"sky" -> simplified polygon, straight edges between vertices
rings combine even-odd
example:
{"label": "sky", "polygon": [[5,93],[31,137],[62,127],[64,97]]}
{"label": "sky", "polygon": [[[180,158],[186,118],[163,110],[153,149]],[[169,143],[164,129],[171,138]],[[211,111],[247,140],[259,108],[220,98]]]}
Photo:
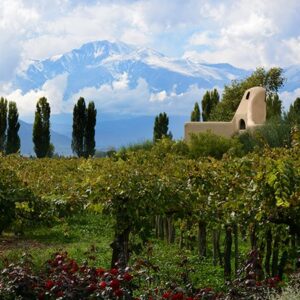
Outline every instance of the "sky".
{"label": "sky", "polygon": [[227,0],[221,1],[211,0],[70,0],[1,0],[0,5],[0,94],[11,93],[10,82],[17,72],[25,68],[30,60],[37,60],[64,53],[80,46],[84,43],[96,40],[122,41],[134,45],[152,48],[172,57],[190,58],[211,63],[218,63],[225,62],[241,68],[254,69],[259,66],[269,67],[274,66],[286,67],[291,65],[300,64],[300,21],[299,17],[300,5],[300,0]]}

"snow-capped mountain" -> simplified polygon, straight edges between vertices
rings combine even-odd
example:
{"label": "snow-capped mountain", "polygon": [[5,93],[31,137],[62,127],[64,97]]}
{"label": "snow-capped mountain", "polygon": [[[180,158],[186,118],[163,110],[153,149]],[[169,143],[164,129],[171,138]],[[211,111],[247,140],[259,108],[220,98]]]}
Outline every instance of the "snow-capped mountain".
{"label": "snow-capped mountain", "polygon": [[196,62],[186,59],[173,59],[153,50],[146,48],[138,48],[120,42],[114,43],[107,41],[99,41],[85,44],[80,48],[59,56],[55,56],[45,60],[32,62],[27,69],[17,76],[14,82],[14,86],[20,89],[25,93],[33,89],[39,88],[48,80],[50,80],[61,74],[66,73],[68,77],[67,84],[63,99],[67,99],[72,95],[87,87],[99,87],[104,84],[110,84],[120,79],[125,73],[129,88],[136,88],[139,79],[144,79],[147,83],[151,92],[158,92],[162,91],[171,92],[178,94],[185,92],[191,85],[196,85],[200,88],[211,88],[215,86],[222,86],[234,79],[239,79],[245,77],[249,72],[232,66],[228,64],[208,64]]}

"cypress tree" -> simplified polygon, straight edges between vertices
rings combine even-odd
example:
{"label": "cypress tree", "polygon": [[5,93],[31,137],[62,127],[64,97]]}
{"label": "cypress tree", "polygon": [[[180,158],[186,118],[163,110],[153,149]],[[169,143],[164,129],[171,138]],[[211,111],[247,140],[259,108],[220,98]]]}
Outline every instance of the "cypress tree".
{"label": "cypress tree", "polygon": [[77,156],[80,157],[84,156],[85,152],[84,145],[85,130],[86,124],[86,106],[84,98],[80,97],[76,104],[74,105],[73,114],[73,120],[72,143],[71,145],[73,153],[76,153]]}
{"label": "cypress tree", "polygon": [[4,152],[5,148],[6,135],[7,123],[7,100],[2,97],[1,96],[0,103],[0,152]]}
{"label": "cypress tree", "polygon": [[287,114],[287,119],[291,124],[296,125],[300,125],[300,97],[296,98],[296,99],[292,105],[291,103],[289,110]]}
{"label": "cypress tree", "polygon": [[209,115],[211,111],[211,96],[209,92],[210,91],[206,91],[206,92],[203,97],[201,105],[202,105],[202,117],[203,121],[207,121],[209,119]]}
{"label": "cypress tree", "polygon": [[50,106],[45,97],[41,97],[37,103],[36,107],[35,118],[33,128],[33,136],[34,150],[38,158],[46,157],[51,155],[53,151],[53,146],[50,142]]}
{"label": "cypress tree", "polygon": [[18,120],[19,116],[17,107],[15,102],[9,102],[8,117],[7,141],[6,144],[6,154],[17,153],[20,149],[20,138],[18,133],[20,126],[20,124]]}
{"label": "cypress tree", "polygon": [[202,117],[203,121],[207,121],[210,120],[210,117],[213,110],[217,105],[219,102],[220,97],[218,92],[217,89],[214,89],[214,90],[210,92],[208,90],[204,95],[202,101]]}
{"label": "cypress tree", "polygon": [[210,95],[211,99],[211,111],[217,106],[220,100],[220,97],[218,92],[217,89],[213,89],[215,90],[211,91]]}
{"label": "cypress tree", "polygon": [[267,106],[267,120],[274,119],[281,119],[282,115],[282,102],[279,98],[278,94],[276,93],[274,94],[270,94],[267,98],[266,102]]}
{"label": "cypress tree", "polygon": [[167,137],[171,138],[172,136],[173,135],[169,132],[168,134],[168,131],[169,119],[166,113],[164,112],[165,113],[160,113],[159,115],[155,117],[154,129],[153,134],[153,138],[154,142],[158,140],[164,138],[162,137]]}
{"label": "cypress tree", "polygon": [[191,121],[194,122],[199,122],[200,120],[200,111],[199,104],[196,102],[194,106],[194,109],[191,114]]}
{"label": "cypress tree", "polygon": [[84,143],[85,157],[94,156],[95,152],[95,129],[96,121],[97,109],[96,111],[94,102],[89,102],[88,107],[86,111],[86,123],[85,130]]}

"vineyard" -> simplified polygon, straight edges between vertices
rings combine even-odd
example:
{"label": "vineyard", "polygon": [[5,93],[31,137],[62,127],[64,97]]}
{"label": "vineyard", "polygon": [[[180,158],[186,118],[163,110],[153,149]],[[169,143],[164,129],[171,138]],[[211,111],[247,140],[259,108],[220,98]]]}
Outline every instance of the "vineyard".
{"label": "vineyard", "polygon": [[[228,287],[222,287],[224,293],[231,289],[231,299],[243,299],[243,292],[250,290],[254,293],[263,288],[275,287],[296,270],[299,256],[300,208],[300,152],[299,137],[295,131],[291,148],[262,148],[237,158],[228,151],[221,160],[210,157],[195,159],[187,157],[181,143],[166,139],[154,145],[151,149],[116,153],[110,157],[97,159],[71,158],[32,159],[13,155],[0,157],[0,233],[13,232],[23,234],[30,228],[40,226],[51,226],[80,214],[109,216],[112,230],[110,268],[107,272],[85,265],[81,267],[64,252],[56,254],[48,263],[47,279],[41,280],[33,279],[34,275],[28,275],[27,281],[36,285],[36,298],[43,299],[133,299],[132,294],[143,299],[203,299],[223,299],[223,294],[202,286],[200,282],[190,282],[188,271],[184,272],[174,286],[165,287],[162,291],[149,283],[146,289],[133,258],[142,255],[150,255],[149,242],[165,244],[184,252],[195,253],[201,263],[210,263],[212,268],[221,268]],[[78,284],[78,294],[84,290],[85,296],[67,296],[66,289],[58,289],[54,282],[67,282],[70,277]],[[0,278],[0,286],[5,286],[14,272],[13,266],[7,266],[2,262],[4,270]],[[150,264],[148,259],[139,262],[139,268],[146,268],[152,275],[156,267]],[[14,299],[7,290],[4,299]],[[188,256],[182,266],[188,267]]]}

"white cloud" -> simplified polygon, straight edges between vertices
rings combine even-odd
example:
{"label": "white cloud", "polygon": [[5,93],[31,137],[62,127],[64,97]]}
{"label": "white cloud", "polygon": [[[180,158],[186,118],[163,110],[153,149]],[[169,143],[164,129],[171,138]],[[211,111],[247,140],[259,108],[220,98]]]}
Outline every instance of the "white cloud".
{"label": "white cloud", "polygon": [[297,97],[300,97],[300,88],[290,92],[286,91],[285,91],[279,94],[280,98],[282,101],[284,109],[285,110],[287,111],[292,103],[296,100]]}
{"label": "white cloud", "polygon": [[200,46],[204,45],[206,46],[210,46],[214,45],[215,41],[215,39],[212,34],[212,32],[206,31],[202,32],[196,33],[190,37],[189,42],[192,45],[196,45]]}
{"label": "white cloud", "polygon": [[164,101],[167,97],[167,93],[164,89],[163,91],[156,93],[151,93],[150,100],[150,102],[158,102],[156,101],[160,102]]}
{"label": "white cloud", "polygon": [[287,60],[289,64],[298,63],[300,63],[300,33],[299,36],[298,36],[283,40],[283,43],[286,47],[287,51],[286,56],[286,60]]}
{"label": "white cloud", "polygon": [[[285,66],[300,63],[300,32],[299,21],[300,1],[296,0],[243,0],[239,1],[233,0],[218,1],[214,0],[185,0],[183,5],[182,0],[141,0],[137,1],[115,0],[90,1],[82,0],[0,0],[0,93],[16,98],[23,114],[34,110],[36,100],[42,95],[48,95],[53,104],[53,111],[58,112],[70,109],[64,106],[60,99],[63,94],[64,77],[54,79],[46,83],[41,89],[24,94],[20,91],[9,92],[11,86],[10,82],[17,70],[24,67],[29,59],[42,59],[66,52],[92,40],[119,40],[141,46],[146,46],[165,51],[167,55],[173,53],[197,60],[213,63],[227,62],[239,67],[252,68],[259,66]],[[189,114],[187,107],[201,97],[201,91],[192,86],[184,95],[169,94],[162,92],[152,95],[142,79],[135,89],[128,89],[128,77],[124,74],[110,86],[103,86],[98,89],[86,89],[82,90],[92,99],[99,99],[99,105],[106,109],[114,109],[113,104],[120,104],[121,110],[144,111],[156,112],[163,109],[181,113],[179,107]],[[289,104],[288,95],[284,94],[285,102]],[[102,92],[108,99],[103,100]],[[187,104],[180,103],[185,100]]]}
{"label": "white cloud", "polygon": [[0,59],[0,82],[8,80],[13,76],[15,70],[21,62],[22,54],[22,41],[27,39],[30,35],[39,19],[39,16],[35,9],[27,9],[20,0],[2,0],[0,3],[0,46],[1,50]]}
{"label": "white cloud", "polygon": [[[268,67],[276,65],[284,67],[290,64],[299,63],[299,41],[297,38],[300,34],[300,27],[295,25],[298,21],[298,15],[294,12],[300,9],[300,2],[293,0],[287,2],[282,0],[270,1],[272,0],[260,1],[256,0],[250,1],[243,0],[238,2],[232,1],[227,1],[226,7],[219,11],[221,19],[206,30],[201,29],[190,37],[189,41],[190,47],[186,47],[185,57],[192,57],[195,59],[205,60],[213,63],[228,62],[237,66],[247,68],[254,68],[258,66],[264,66]],[[195,46],[206,46],[199,49],[195,48]]]}
{"label": "white cloud", "polygon": [[112,85],[113,89],[118,90],[123,90],[127,88],[128,88],[129,81],[128,77],[128,73],[124,72],[126,73],[121,74],[120,78],[112,83]]}
{"label": "white cloud", "polygon": [[45,82],[41,89],[33,90],[23,94],[21,90],[16,90],[11,93],[7,94],[4,93],[5,98],[11,101],[16,101],[17,105],[19,111],[20,117],[32,116],[35,110],[36,104],[39,98],[44,97],[48,99],[51,109],[51,113],[56,114],[64,112],[66,109],[66,105],[63,100],[64,92],[66,88],[68,75],[66,74],[62,74],[54,78]]}
{"label": "white cloud", "polygon": [[[299,43],[300,29],[297,25],[300,2],[296,0],[264,0],[242,1],[228,0],[220,2],[213,0],[185,0],[184,4],[178,0],[103,1],[65,0],[1,0],[0,5],[0,45],[1,49],[0,66],[0,81],[10,79],[18,66],[29,59],[40,59],[63,53],[92,40],[108,39],[113,40],[122,40],[129,43],[151,47],[171,53],[179,53],[195,51],[205,60],[212,62],[228,62],[241,67],[254,68],[259,65],[264,65],[268,66],[277,64],[284,65],[299,62]],[[193,49],[196,45],[205,47],[202,49]]]}
{"label": "white cloud", "polygon": [[[176,94],[175,92],[168,93],[164,91],[154,94],[149,91],[149,87],[146,81],[140,78],[136,87],[132,89],[128,87],[124,89],[116,89],[111,85],[103,85],[99,88],[91,87],[82,89],[68,100],[66,108],[69,113],[80,96],[85,98],[88,101],[94,101],[99,112],[121,114],[150,115],[154,115],[164,111],[170,115],[189,115],[196,101],[200,102],[206,90],[198,88],[196,85],[191,85],[185,93]],[[216,87],[221,94],[222,90],[218,87]]]}

